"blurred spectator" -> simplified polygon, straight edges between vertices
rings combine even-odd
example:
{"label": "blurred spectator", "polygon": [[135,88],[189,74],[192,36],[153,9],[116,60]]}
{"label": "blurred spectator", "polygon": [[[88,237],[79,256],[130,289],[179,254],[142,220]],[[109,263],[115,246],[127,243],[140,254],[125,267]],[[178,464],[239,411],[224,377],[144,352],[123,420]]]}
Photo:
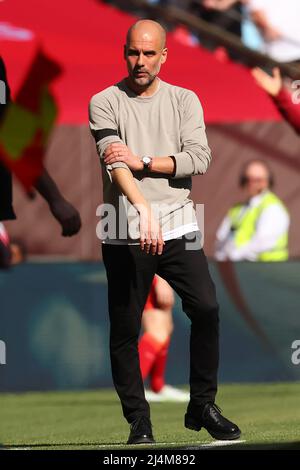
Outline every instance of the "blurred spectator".
{"label": "blurred spectator", "polygon": [[7,269],[10,267],[11,261],[11,253],[10,248],[9,237],[4,225],[0,222],[0,269]]}
{"label": "blurred spectator", "polygon": [[289,215],[283,203],[271,190],[274,183],[271,171],[265,162],[258,160],[252,160],[245,165],[240,176],[240,185],[245,191],[246,200],[233,206],[228,212],[217,231],[215,256],[218,261],[240,261],[244,260],[269,262],[274,261],[284,261],[288,259],[288,243]]}
{"label": "blurred spectator", "polygon": [[282,77],[281,76],[279,68],[273,68],[273,75],[270,75],[261,69],[259,68],[254,68],[252,71],[252,75],[253,75],[258,85],[266,91],[273,99],[279,110],[285,119],[288,121],[298,134],[300,134],[300,103],[297,104],[293,102],[292,96],[288,89],[284,86]]}
{"label": "blurred spectator", "polygon": [[[217,26],[236,36],[238,40],[242,38],[243,5],[244,1],[230,0],[194,0],[190,2],[190,11],[205,21]],[[207,38],[196,32],[195,34],[203,46],[209,49],[214,50],[218,48],[219,42],[213,39]],[[242,60],[242,56],[229,48],[227,51],[230,57],[235,60]],[[223,53],[223,48],[221,48],[221,57]]]}
{"label": "blurred spectator", "polygon": [[[4,167],[0,160],[0,220],[6,220],[15,219],[14,211],[12,205],[12,180],[10,172]],[[2,120],[8,104],[11,98],[10,95],[10,89],[7,81],[5,65],[1,57],[0,58],[0,79],[5,85],[5,98],[4,103],[0,102],[0,124]]]}
{"label": "blurred spectator", "polygon": [[[242,7],[242,1],[232,0],[195,0],[190,2],[190,11],[200,17],[204,20],[212,23],[241,38]],[[201,42],[205,47],[215,47],[215,44],[203,38],[202,37]]]}
{"label": "blurred spectator", "polygon": [[[54,181],[45,169],[34,186],[49,205],[49,209],[61,226],[63,236],[71,236],[77,234],[81,227],[81,220],[79,212],[63,197]],[[14,219],[15,216],[12,205],[12,179],[11,174],[0,161],[0,221],[5,220]],[[7,108],[11,100],[10,91],[7,79],[5,65],[3,60],[0,56],[0,80],[4,82],[6,92],[5,103],[0,104],[0,123],[4,119]]]}
{"label": "blurred spectator", "polygon": [[263,37],[262,52],[268,55],[272,58],[280,62],[291,62],[300,60],[300,29],[299,25],[300,11],[300,0],[248,0],[248,8],[254,22],[259,29]]}

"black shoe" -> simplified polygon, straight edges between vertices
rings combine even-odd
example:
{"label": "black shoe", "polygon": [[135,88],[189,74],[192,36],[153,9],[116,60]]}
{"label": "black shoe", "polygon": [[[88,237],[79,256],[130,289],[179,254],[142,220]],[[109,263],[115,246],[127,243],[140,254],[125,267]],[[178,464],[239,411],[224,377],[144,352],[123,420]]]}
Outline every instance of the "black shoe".
{"label": "black shoe", "polygon": [[241,432],[237,425],[236,425],[221,415],[221,411],[217,405],[209,402],[204,405],[202,413],[195,414],[190,411],[187,412],[185,416],[185,427],[199,432],[202,427],[206,429],[213,438],[221,440],[232,440],[237,439],[241,436]]}
{"label": "black shoe", "polygon": [[131,425],[130,435],[128,439],[127,444],[151,444],[155,443],[152,432],[152,427],[151,422],[149,418],[145,416],[141,416],[134,421]]}

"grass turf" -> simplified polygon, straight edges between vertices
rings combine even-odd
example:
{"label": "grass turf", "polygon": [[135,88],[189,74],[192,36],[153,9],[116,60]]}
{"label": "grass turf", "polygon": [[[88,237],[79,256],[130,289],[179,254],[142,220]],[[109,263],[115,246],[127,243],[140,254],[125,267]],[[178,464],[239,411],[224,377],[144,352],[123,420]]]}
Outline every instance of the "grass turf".
{"label": "grass turf", "polygon": [[[0,442],[3,449],[46,449],[50,450],[67,449],[130,449],[125,445],[128,435],[128,426],[122,416],[118,400],[112,389],[80,392],[54,392],[11,394],[1,394],[1,419]],[[237,384],[220,386],[217,403],[224,411],[224,415],[238,424],[242,431],[242,442],[233,444],[227,448],[279,448],[300,449],[300,383],[280,383],[276,384]],[[187,404],[177,403],[152,403],[151,408],[153,429],[157,444],[150,448],[195,448],[215,442],[204,429],[198,433],[183,428],[183,418]]]}

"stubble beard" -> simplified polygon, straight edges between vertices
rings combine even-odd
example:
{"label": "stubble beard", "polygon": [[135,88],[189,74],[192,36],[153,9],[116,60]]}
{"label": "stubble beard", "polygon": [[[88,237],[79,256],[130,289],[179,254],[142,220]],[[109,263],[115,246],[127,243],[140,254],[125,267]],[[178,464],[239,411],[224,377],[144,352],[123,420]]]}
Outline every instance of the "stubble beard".
{"label": "stubble beard", "polygon": [[149,75],[149,74],[144,77],[137,77],[133,74],[131,77],[134,83],[138,86],[142,88],[147,88],[152,84],[156,77],[156,75]]}

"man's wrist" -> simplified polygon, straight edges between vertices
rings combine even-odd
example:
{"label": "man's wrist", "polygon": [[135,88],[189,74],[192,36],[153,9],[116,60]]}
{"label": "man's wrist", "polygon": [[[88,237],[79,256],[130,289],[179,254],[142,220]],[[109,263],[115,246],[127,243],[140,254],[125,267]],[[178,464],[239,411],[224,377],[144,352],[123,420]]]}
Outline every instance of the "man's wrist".
{"label": "man's wrist", "polygon": [[142,203],[137,203],[133,204],[135,208],[141,217],[143,214],[144,216],[147,215],[149,216],[152,212],[151,207],[148,203],[145,202],[145,203],[140,202]]}
{"label": "man's wrist", "polygon": [[139,171],[143,171],[144,167],[144,164],[142,160],[142,157],[139,157],[140,166]]}
{"label": "man's wrist", "polygon": [[152,172],[150,171],[152,171],[153,163],[153,158],[155,157],[151,157],[151,160],[148,166],[148,171]]}
{"label": "man's wrist", "polygon": [[152,161],[152,157],[148,156],[142,156],[141,159],[141,161],[143,165],[143,170],[148,171],[152,171],[150,170]]}

